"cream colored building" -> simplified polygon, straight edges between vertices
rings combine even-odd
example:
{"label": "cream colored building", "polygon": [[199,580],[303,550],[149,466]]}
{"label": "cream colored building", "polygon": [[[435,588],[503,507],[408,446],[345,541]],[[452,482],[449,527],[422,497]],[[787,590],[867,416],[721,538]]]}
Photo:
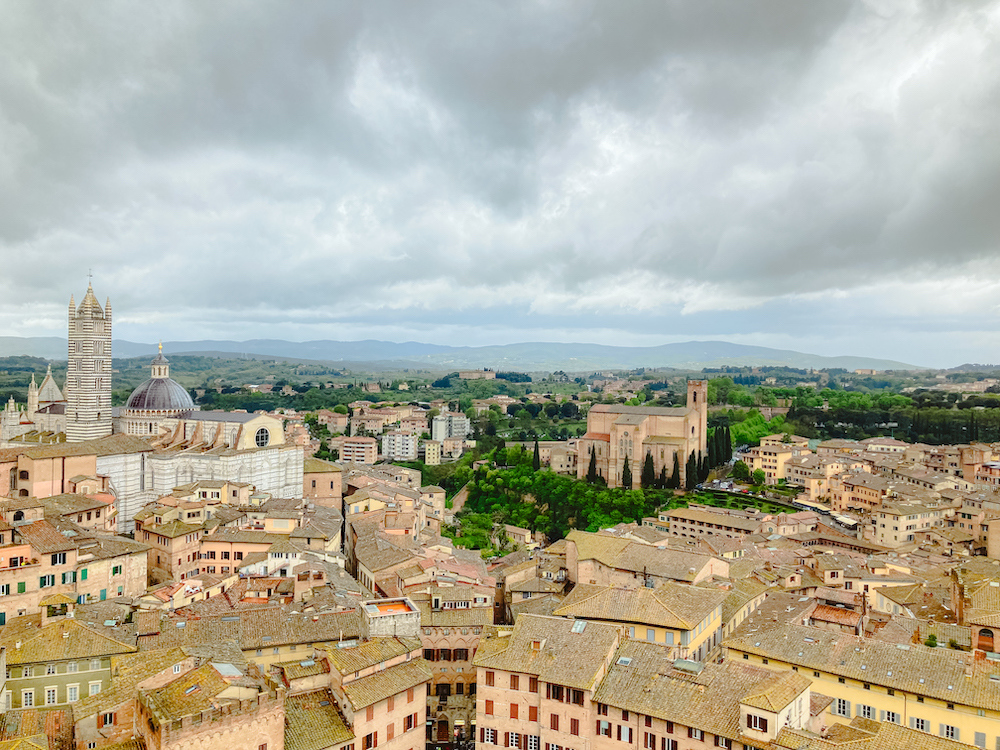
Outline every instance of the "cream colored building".
{"label": "cream colored building", "polygon": [[613,623],[624,627],[624,631],[629,638],[660,644],[668,649],[672,658],[702,660],[715,650],[721,640],[723,630],[722,605],[730,592],[724,590],[705,588],[667,582],[653,590],[643,587],[631,589],[578,584],[552,614],[582,620]]}
{"label": "cream colored building", "polygon": [[726,660],[746,663],[777,671],[794,671],[811,681],[814,692],[834,698],[824,719],[845,724],[857,717],[885,722],[985,748],[1000,744],[1000,682],[991,678],[996,671],[995,662],[951,649],[889,643],[848,634],[798,625],[749,629],[746,624],[722,645]]}
{"label": "cream colored building", "polygon": [[873,510],[871,514],[871,525],[865,529],[865,538],[885,547],[894,548],[916,544],[916,534],[944,525],[945,519],[954,514],[955,508],[944,506],[934,506],[917,503],[887,502]]}
{"label": "cream colored building", "polygon": [[441,464],[442,454],[442,442],[435,440],[425,440],[422,444],[424,452],[424,463],[429,466]]}
{"label": "cream colored building", "polygon": [[774,484],[779,480],[788,479],[788,469],[791,460],[812,453],[808,449],[794,443],[772,443],[766,444],[762,442],[760,446],[752,447],[739,457],[747,464],[751,472],[758,470],[764,471],[767,483]]}

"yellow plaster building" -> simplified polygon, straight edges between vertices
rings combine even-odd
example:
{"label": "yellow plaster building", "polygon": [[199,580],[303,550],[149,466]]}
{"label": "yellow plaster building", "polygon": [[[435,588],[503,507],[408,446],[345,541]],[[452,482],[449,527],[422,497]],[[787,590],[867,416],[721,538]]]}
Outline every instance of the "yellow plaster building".
{"label": "yellow plaster building", "polygon": [[985,658],[985,653],[972,654],[949,649],[881,642],[841,632],[834,632],[798,625],[753,629],[748,623],[722,645],[726,660],[743,661],[777,671],[790,670],[812,679],[814,691],[834,698],[829,710],[829,721],[848,723],[855,717],[884,721],[985,748],[1000,747],[1000,662]]}

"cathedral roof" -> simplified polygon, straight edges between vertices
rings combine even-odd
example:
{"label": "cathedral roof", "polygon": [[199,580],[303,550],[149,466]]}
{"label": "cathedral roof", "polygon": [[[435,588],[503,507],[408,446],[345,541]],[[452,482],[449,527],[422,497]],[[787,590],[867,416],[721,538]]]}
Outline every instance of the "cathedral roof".
{"label": "cathedral roof", "polygon": [[126,409],[132,410],[185,411],[193,409],[194,405],[189,393],[178,383],[172,378],[149,378],[134,390],[127,402]]}
{"label": "cathedral roof", "polygon": [[38,403],[44,403],[59,402],[64,401],[63,395],[52,377],[51,370],[51,365],[49,365],[46,375],[39,389],[38,396]]}
{"label": "cathedral roof", "polygon": [[88,289],[86,294],[77,311],[79,315],[88,312],[94,314],[103,316],[104,312],[95,296],[91,285],[88,285]]}

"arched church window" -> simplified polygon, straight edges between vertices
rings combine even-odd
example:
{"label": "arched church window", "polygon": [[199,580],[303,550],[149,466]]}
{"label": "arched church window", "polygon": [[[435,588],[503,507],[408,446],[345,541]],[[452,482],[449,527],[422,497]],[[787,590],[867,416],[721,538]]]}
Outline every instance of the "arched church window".
{"label": "arched church window", "polygon": [[258,429],[255,436],[255,442],[258,448],[268,447],[270,440],[270,434],[268,428],[263,428]]}

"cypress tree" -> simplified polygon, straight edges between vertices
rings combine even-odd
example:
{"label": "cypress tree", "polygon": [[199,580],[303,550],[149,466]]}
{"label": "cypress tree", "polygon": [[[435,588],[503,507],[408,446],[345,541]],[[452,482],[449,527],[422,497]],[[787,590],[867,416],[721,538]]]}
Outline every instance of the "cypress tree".
{"label": "cypress tree", "polygon": [[670,480],[667,475],[666,465],[664,465],[661,469],[657,483],[656,489],[666,489],[671,486],[670,484]]}
{"label": "cypress tree", "polygon": [[649,489],[654,487],[656,480],[655,468],[654,468],[652,455],[648,452],[645,458],[641,475],[641,487],[644,489]]}
{"label": "cypress tree", "polygon": [[717,437],[720,432],[720,428],[716,428],[712,433],[711,437],[707,441],[707,445],[708,461],[710,468],[718,465],[717,456]]}
{"label": "cypress tree", "polygon": [[541,465],[540,460],[540,451],[538,439],[536,437],[534,444],[534,451],[532,465],[534,471],[538,471]]}
{"label": "cypress tree", "polygon": [[685,489],[690,490],[696,487],[698,480],[698,468],[696,456],[694,451],[691,451],[687,460],[685,468]]}
{"label": "cypress tree", "polygon": [[674,451],[673,460],[673,465],[672,474],[667,485],[668,489],[679,489],[681,485],[681,479],[679,459],[678,453]]}
{"label": "cypress tree", "polygon": [[627,455],[624,459],[622,478],[622,487],[625,489],[632,489],[632,476],[629,457]]}
{"label": "cypress tree", "polygon": [[733,456],[733,448],[730,427],[727,425],[725,429],[725,449],[724,447],[725,462],[731,460]]}
{"label": "cypress tree", "polygon": [[590,460],[587,475],[587,481],[590,483],[595,483],[597,479],[596,452],[593,447],[591,447],[590,454]]}

